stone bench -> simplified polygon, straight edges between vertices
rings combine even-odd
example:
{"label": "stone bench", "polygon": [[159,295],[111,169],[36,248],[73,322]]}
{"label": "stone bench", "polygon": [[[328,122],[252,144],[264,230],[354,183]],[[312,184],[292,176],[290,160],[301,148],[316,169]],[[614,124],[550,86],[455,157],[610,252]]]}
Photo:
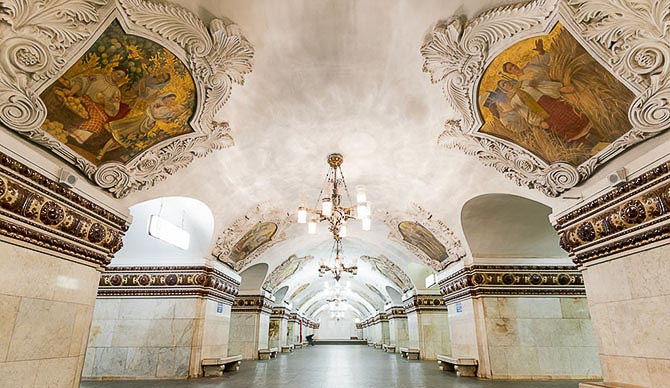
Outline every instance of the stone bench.
{"label": "stone bench", "polygon": [[204,377],[218,377],[223,375],[224,371],[238,371],[241,363],[242,357],[241,355],[236,355],[220,358],[210,358],[202,359],[201,364],[203,371]]}
{"label": "stone bench", "polygon": [[297,349],[301,349],[304,345],[305,347],[304,343],[296,343],[298,344],[294,344],[294,347]]}
{"label": "stone bench", "polygon": [[382,343],[374,343],[374,348],[377,349],[382,349]]}
{"label": "stone bench", "polygon": [[269,349],[260,349],[258,350],[259,356],[259,360],[268,360],[271,358],[277,358],[278,348],[271,348]]}
{"label": "stone bench", "polygon": [[369,347],[374,347],[374,342],[368,341],[367,344]]}
{"label": "stone bench", "polygon": [[396,345],[395,344],[391,344],[387,345],[388,344],[384,344],[383,343],[382,348],[385,352],[395,353],[396,349]]}
{"label": "stone bench", "polygon": [[478,360],[470,358],[457,358],[446,355],[438,354],[437,359],[438,365],[442,371],[455,371],[457,376],[463,376],[472,377],[476,376],[476,373],[478,365]]}
{"label": "stone bench", "polygon": [[418,360],[420,351],[419,349],[414,349],[402,347],[400,349],[401,357],[406,358],[410,360]]}
{"label": "stone bench", "polygon": [[281,348],[281,352],[284,353],[288,353],[293,351],[295,347],[294,346],[293,344],[289,345],[282,345]]}

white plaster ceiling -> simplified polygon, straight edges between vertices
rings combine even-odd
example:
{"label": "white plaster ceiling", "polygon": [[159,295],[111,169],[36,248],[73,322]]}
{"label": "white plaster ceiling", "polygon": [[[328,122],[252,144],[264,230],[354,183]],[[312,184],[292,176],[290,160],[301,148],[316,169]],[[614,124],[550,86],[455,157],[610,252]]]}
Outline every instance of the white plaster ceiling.
{"label": "white plaster ceiling", "polygon": [[[381,211],[405,211],[411,203],[417,203],[448,225],[468,250],[461,224],[461,208],[471,198],[490,193],[514,194],[552,206],[560,201],[517,186],[501,174],[459,151],[438,147],[437,140],[445,120],[454,117],[438,85],[433,85],[422,69],[421,44],[434,23],[456,14],[471,16],[507,1],[393,0],[180,0],[180,4],[207,21],[214,17],[227,17],[238,24],[255,49],[253,72],[247,77],[244,85],[234,88],[231,98],[219,115],[219,119],[229,122],[236,145],[197,160],[151,190],[136,192],[125,199],[128,205],[163,196],[187,196],[206,203],[214,215],[215,236],[230,226],[231,222],[261,202],[293,212],[302,201],[314,202],[327,169],[326,156],[333,152],[343,153],[345,160],[342,168],[349,186],[364,185],[375,212],[372,232],[363,232],[356,223],[351,224],[345,246],[346,257],[377,256],[383,254],[405,270],[415,284],[422,289],[425,276],[432,272],[405,247],[388,239],[388,229],[379,217]],[[307,235],[305,226],[295,224],[286,229],[287,238],[262,254],[254,263],[266,262],[270,272],[290,255],[316,257],[281,285],[289,285],[288,295],[305,282],[312,284],[292,302],[301,302],[325,281],[316,279],[318,258],[329,254],[332,242],[323,224],[315,237]],[[359,260],[359,274],[352,283],[352,290],[363,295],[370,292],[363,284],[371,283],[384,292],[391,282]],[[371,306],[374,296],[363,297]]]}

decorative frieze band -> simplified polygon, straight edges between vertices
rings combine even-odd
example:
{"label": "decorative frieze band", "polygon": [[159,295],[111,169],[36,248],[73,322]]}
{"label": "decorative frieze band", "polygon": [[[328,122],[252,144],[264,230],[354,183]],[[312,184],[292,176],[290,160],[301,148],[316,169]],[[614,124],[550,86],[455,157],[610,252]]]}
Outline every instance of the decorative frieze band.
{"label": "decorative frieze band", "polygon": [[281,319],[288,320],[290,315],[289,310],[288,308],[280,306],[276,306],[272,308],[271,317],[273,319]]}
{"label": "decorative frieze band", "polygon": [[164,267],[154,266],[138,267],[113,267],[102,274],[99,282],[98,297],[184,297],[193,296],[206,298],[232,305],[239,290],[240,283],[222,272],[208,266],[168,266]]}
{"label": "decorative frieze band", "polygon": [[505,297],[516,296],[585,296],[585,291],[582,274],[574,266],[505,266],[476,265],[469,267],[463,268],[439,282],[441,292],[447,304],[469,298],[475,298],[483,296]]}
{"label": "decorative frieze band", "polygon": [[557,218],[553,224],[559,234],[561,247],[568,252],[577,266],[600,258],[632,249],[670,237],[670,164],[666,162],[638,176],[619,188],[615,188],[600,196]]}
{"label": "decorative frieze band", "polygon": [[0,153],[0,234],[30,244],[89,262],[103,268],[109,264],[113,256],[122,246],[122,238],[129,225],[125,220],[118,216],[32,169],[3,153]]}
{"label": "decorative frieze band", "polygon": [[414,295],[409,298],[403,301],[404,309],[407,314],[415,312],[432,311],[441,311],[446,312],[447,310],[445,302],[440,295]]}
{"label": "decorative frieze band", "polygon": [[402,318],[406,318],[407,316],[404,308],[400,307],[393,307],[386,310],[386,314],[389,320],[394,319]]}
{"label": "decorative frieze band", "polygon": [[232,309],[233,312],[256,312],[261,313],[272,314],[272,307],[274,302],[265,295],[245,295],[243,296],[237,296],[233,304]]}

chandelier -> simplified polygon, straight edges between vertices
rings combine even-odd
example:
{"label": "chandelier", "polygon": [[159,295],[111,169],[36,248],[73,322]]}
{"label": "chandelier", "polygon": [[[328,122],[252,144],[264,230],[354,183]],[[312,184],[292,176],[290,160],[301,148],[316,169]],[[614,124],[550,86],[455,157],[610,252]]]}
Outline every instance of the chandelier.
{"label": "chandelier", "polygon": [[[362,223],[362,230],[369,231],[371,226],[370,211],[370,205],[366,200],[366,195],[363,187],[357,187],[356,197],[357,201],[355,206],[351,200],[350,194],[341,169],[343,161],[343,156],[337,152],[328,156],[327,160],[330,167],[324,181],[321,191],[318,196],[315,208],[299,207],[298,212],[298,223],[308,223],[308,234],[315,234],[318,222],[327,222],[334,241],[333,250],[335,254],[332,267],[322,262],[319,268],[319,276],[323,276],[327,272],[331,272],[338,283],[343,273],[357,274],[357,267],[355,263],[349,266],[345,265],[342,249],[342,240],[347,234],[346,222],[350,219],[360,219]],[[343,193],[347,202],[346,206],[342,203]],[[311,216],[308,222],[308,214]]]}
{"label": "chandelier", "polygon": [[[327,160],[330,167],[325,179],[314,209],[301,206],[298,210],[298,223],[308,223],[308,234],[315,234],[319,222],[328,222],[330,231],[336,241],[347,236],[346,221],[353,219],[360,219],[362,223],[362,229],[367,231],[371,228],[370,205],[366,200],[366,195],[363,187],[357,187],[356,195],[357,203],[353,206],[348,188],[343,176],[341,168],[343,161],[343,156],[337,152],[328,156]],[[342,193],[347,201],[347,206],[343,206],[342,199]],[[308,213],[310,216],[308,221]]]}

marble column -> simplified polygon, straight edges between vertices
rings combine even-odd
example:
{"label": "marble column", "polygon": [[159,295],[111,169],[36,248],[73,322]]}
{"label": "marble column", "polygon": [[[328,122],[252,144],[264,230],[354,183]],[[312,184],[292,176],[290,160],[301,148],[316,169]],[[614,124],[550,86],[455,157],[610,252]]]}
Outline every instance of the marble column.
{"label": "marble column", "polygon": [[270,316],[274,302],[268,293],[258,294],[254,294],[240,293],[233,304],[232,309],[230,328],[229,347],[229,354],[234,355],[241,355],[245,359],[258,359],[258,349],[269,349],[269,328]]}
{"label": "marble column", "polygon": [[273,307],[269,325],[269,347],[281,349],[281,347],[289,345],[288,325],[289,311],[286,307],[282,306]]}
{"label": "marble column", "polygon": [[[461,264],[438,275],[438,281],[448,307],[448,315],[451,344],[451,356],[461,358],[473,358],[479,361],[478,376],[488,378],[516,379],[551,378],[594,379],[600,377],[600,372],[591,321],[589,316],[582,277],[579,271],[567,260],[561,265],[556,265],[560,259],[535,259],[536,265],[492,265],[476,264],[465,267]],[[514,262],[513,258],[505,262]]]}
{"label": "marble column", "polygon": [[399,352],[399,347],[408,347],[409,339],[407,316],[403,307],[401,306],[390,306],[385,311],[388,318],[389,326],[389,344],[396,345],[396,352]]}
{"label": "marble column", "polygon": [[78,387],[83,366],[87,340],[100,275],[122,245],[122,237],[128,227],[128,215],[97,199],[100,195],[97,190],[84,182],[72,189],[59,185],[57,174],[34,166],[41,162],[40,157],[25,159],[30,152],[20,156],[4,148],[13,141],[3,139],[0,150],[0,387],[48,386],[53,387]]}
{"label": "marble column", "polygon": [[435,360],[437,354],[451,354],[451,347],[449,333],[449,328],[446,305],[441,295],[423,294],[406,294],[403,303],[407,315],[408,331],[408,348],[418,348],[420,352],[420,359]]}
{"label": "marble column", "polygon": [[[301,319],[303,318],[296,312],[289,314],[288,325],[288,345],[294,345],[300,343],[302,339],[300,337]],[[304,333],[303,336],[304,339]]]}
{"label": "marble column", "polygon": [[92,323],[83,375],[89,379],[109,379],[142,378],[147,379],[197,377],[202,376],[201,359],[206,358],[226,357],[228,353],[228,337],[232,304],[239,287],[239,276],[219,263],[213,262],[206,266],[156,266],[110,267],[102,276]]}
{"label": "marble column", "polygon": [[653,388],[667,387],[670,380],[670,330],[666,327],[670,319],[670,262],[668,258],[670,249],[670,161],[649,166],[629,175],[628,183],[616,188],[607,188],[565,210],[552,215],[553,223],[561,238],[561,245],[583,272],[590,311],[596,336],[604,384],[581,384],[590,387],[616,387],[623,386]]}
{"label": "marble column", "polygon": [[381,330],[381,343],[384,344],[389,345],[390,343],[390,334],[389,321],[387,315],[384,313],[379,313],[379,319]]}

